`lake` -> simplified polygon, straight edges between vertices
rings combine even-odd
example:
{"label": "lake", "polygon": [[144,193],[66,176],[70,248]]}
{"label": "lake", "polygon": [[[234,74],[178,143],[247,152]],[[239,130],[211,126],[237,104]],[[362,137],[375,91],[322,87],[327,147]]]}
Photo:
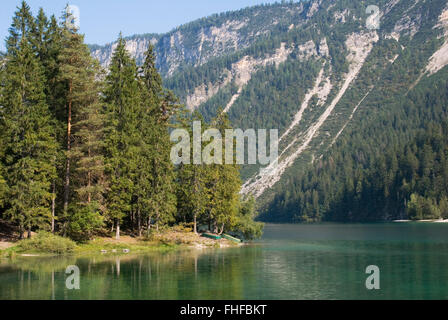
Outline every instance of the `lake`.
{"label": "lake", "polygon": [[[249,245],[233,248],[192,250],[134,255],[82,257],[17,257],[13,260],[6,259],[0,260],[0,299],[448,299],[448,223],[390,223],[386,224],[357,224],[267,225],[262,239]],[[65,268],[70,265],[77,265],[80,271],[80,290],[67,290]],[[370,265],[377,265],[380,271],[380,290],[367,290],[365,283],[368,276],[365,268]]]}

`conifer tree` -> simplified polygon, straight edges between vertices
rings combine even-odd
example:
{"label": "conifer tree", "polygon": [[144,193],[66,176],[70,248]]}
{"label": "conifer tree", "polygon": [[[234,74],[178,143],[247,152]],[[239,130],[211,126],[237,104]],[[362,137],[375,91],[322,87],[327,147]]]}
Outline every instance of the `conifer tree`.
{"label": "conifer tree", "polygon": [[[59,51],[57,69],[52,71],[57,74],[57,80],[64,84],[62,96],[66,110],[65,116],[66,130],[66,157],[63,206],[65,223],[64,232],[69,232],[74,237],[89,237],[95,229],[101,226],[101,214],[105,211],[104,195],[106,184],[104,173],[103,145],[102,138],[104,123],[101,105],[99,101],[100,85],[98,81],[100,70],[98,63],[92,59],[88,46],[84,42],[84,36],[79,34],[77,29],[69,29],[65,23],[60,30],[61,34],[51,21],[48,37],[61,38],[61,46],[49,48],[51,53]],[[57,96],[61,92],[61,88],[55,87],[49,87],[51,91]],[[55,109],[55,119],[61,118],[60,111]],[[68,18],[66,13],[64,19]],[[52,58],[51,54],[48,59]]]}
{"label": "conifer tree", "polygon": [[142,137],[142,161],[145,165],[140,166],[137,176],[141,177],[136,182],[137,189],[146,192],[138,194],[138,202],[147,204],[143,208],[139,209],[139,215],[141,210],[146,209],[145,217],[148,222],[147,226],[149,231],[151,220],[155,220],[157,228],[159,224],[173,221],[176,204],[174,181],[174,169],[170,159],[171,144],[168,133],[170,120],[178,107],[177,100],[171,95],[163,90],[161,77],[155,66],[155,57],[151,43],[145,55],[145,61],[143,65],[140,79],[143,85],[143,102],[141,111],[140,122]]}
{"label": "conifer tree", "polygon": [[103,138],[104,118],[99,101],[98,90],[95,79],[95,68],[92,68],[89,75],[85,75],[91,78],[85,91],[86,97],[85,105],[81,105],[80,112],[73,121],[73,131],[74,141],[71,155],[74,163],[73,178],[74,191],[76,192],[73,203],[71,206],[72,211],[69,220],[68,232],[72,238],[81,239],[90,238],[96,230],[102,226],[103,216],[106,212],[106,206],[104,198],[107,186],[107,180],[104,171],[104,147]]}
{"label": "conifer tree", "polygon": [[[3,160],[4,154],[4,147],[5,147],[3,139],[0,139],[0,217],[2,216],[5,203],[6,202],[7,188],[6,180],[4,178],[5,170],[4,172],[4,167],[1,160]],[[4,55],[0,53],[0,120],[3,116],[3,109],[2,111],[4,92],[4,88],[6,84],[6,76],[5,67],[6,61]],[[0,138],[3,138],[3,133],[4,132],[0,131]],[[2,126],[0,121],[0,130],[5,130]]]}
{"label": "conifer tree", "polygon": [[[210,200],[208,206],[208,218],[213,224],[213,231],[222,235],[225,227],[232,228],[236,223],[237,215],[240,209],[240,197],[239,193],[241,186],[241,182],[239,172],[239,166],[235,163],[225,163],[224,152],[223,157],[222,164],[212,164],[208,166],[207,185]],[[230,122],[226,114],[219,111],[219,115],[211,122],[221,134],[222,140],[222,150],[225,150],[225,129],[231,129]],[[235,150],[231,154],[235,154]]]}
{"label": "conifer tree", "polygon": [[106,78],[104,93],[104,100],[107,105],[105,134],[106,148],[106,167],[110,182],[110,188],[107,198],[109,217],[115,225],[117,240],[120,236],[120,226],[122,219],[133,211],[132,202],[135,197],[135,176],[139,163],[142,143],[139,122],[140,111],[142,103],[140,91],[141,87],[138,78],[138,71],[135,61],[131,59],[125,47],[125,41],[120,34],[119,40],[110,65],[110,71]]}
{"label": "conifer tree", "polygon": [[[193,231],[197,233],[199,220],[205,214],[209,200],[210,193],[209,193],[206,185],[207,181],[207,167],[204,163],[199,164],[189,163],[183,163],[178,166],[177,181],[178,216],[180,214],[180,219],[186,222],[193,222]],[[206,127],[202,117],[199,113],[194,113],[191,119],[183,119],[182,127],[188,129],[191,138],[193,136],[191,124],[191,120],[200,121],[201,123],[202,134]],[[189,152],[193,152],[192,147]],[[193,159],[193,155],[189,158]]]}
{"label": "conifer tree", "polygon": [[[62,46],[62,29],[59,25],[54,15],[48,19],[45,14],[41,7],[35,21],[34,27],[31,38],[34,48],[43,67],[45,80],[44,85],[44,90],[47,104],[52,115],[51,119],[53,127],[56,133],[56,138],[59,145],[58,151],[54,162],[59,175],[64,167],[65,155],[63,151],[66,144],[64,127],[66,122],[65,89],[64,82],[59,80],[59,69],[60,65],[58,60]],[[55,231],[56,208],[57,188],[61,183],[60,179],[55,178],[52,182],[52,202],[51,209],[52,213],[51,228],[51,232]]]}
{"label": "conifer tree", "polygon": [[33,48],[32,37],[32,32],[35,28],[35,21],[26,2],[22,2],[21,6],[16,13],[10,29],[10,35],[7,40],[7,45],[5,85],[2,97],[3,115],[1,119],[1,130],[4,147],[3,161],[6,170],[5,178],[9,188],[7,196],[8,202],[7,216],[18,224],[21,238],[26,228],[29,236],[33,227],[45,227],[50,219],[50,207],[51,197],[50,188],[51,182],[56,176],[54,161],[57,148],[54,129],[51,124],[51,119],[44,93],[44,73],[41,65]]}

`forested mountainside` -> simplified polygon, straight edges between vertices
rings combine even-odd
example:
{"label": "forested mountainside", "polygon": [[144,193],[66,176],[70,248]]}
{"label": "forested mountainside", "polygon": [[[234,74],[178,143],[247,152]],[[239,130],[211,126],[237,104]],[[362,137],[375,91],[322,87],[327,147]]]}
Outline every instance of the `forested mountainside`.
{"label": "forested mountainside", "polygon": [[[257,40],[273,33],[281,32],[289,21],[302,21],[300,11],[296,10],[296,5],[262,5],[248,8],[237,11],[218,14],[189,23],[179,27],[166,34],[152,34],[136,35],[126,38],[127,48],[140,65],[143,61],[144,53],[149,43],[154,44],[156,55],[156,65],[163,76],[170,76],[174,73],[190,66],[195,67],[202,65],[211,59],[235,52],[248,47]],[[117,43],[112,43],[105,46],[91,46],[93,56],[98,59],[103,66],[108,66]]]}
{"label": "forested mountainside", "polygon": [[[157,48],[157,63],[163,74],[165,85],[176,93],[190,110],[199,110],[207,120],[215,116],[220,107],[227,112],[234,128],[279,129],[279,165],[261,171],[256,166],[243,167],[242,174],[245,181],[242,193],[255,196],[262,211],[260,219],[267,221],[283,221],[292,222],[330,220],[347,221],[371,221],[410,217],[443,215],[447,189],[437,182],[445,167],[442,155],[447,155],[443,145],[421,144],[421,134],[435,135],[436,128],[446,119],[448,102],[448,5],[447,0],[386,0],[374,1],[379,9],[379,28],[367,28],[374,20],[372,13],[366,10],[371,1],[328,0],[311,0],[298,3],[286,3],[254,7],[205,19],[180,27],[167,35],[151,36]],[[94,49],[94,54],[107,64],[109,47]],[[201,39],[209,30],[219,30],[206,47]],[[439,163],[441,168],[430,170],[429,164]],[[176,42],[176,34],[182,34],[181,41]],[[221,42],[217,40],[225,36],[229,41]],[[247,24],[236,31],[234,27],[242,24]],[[410,164],[413,171],[404,170]],[[405,161],[407,155],[415,160]]]}

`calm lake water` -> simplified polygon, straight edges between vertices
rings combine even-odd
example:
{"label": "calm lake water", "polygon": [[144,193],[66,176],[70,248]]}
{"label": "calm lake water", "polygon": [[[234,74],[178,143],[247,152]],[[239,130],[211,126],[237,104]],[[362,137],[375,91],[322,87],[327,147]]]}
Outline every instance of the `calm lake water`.
{"label": "calm lake water", "polygon": [[[330,224],[308,225],[266,225],[263,239],[247,246],[236,248],[197,250],[139,255],[103,256],[92,258],[59,257],[55,258],[18,257],[14,260],[0,260],[0,299],[448,299],[448,224],[430,223],[397,223],[393,224]],[[77,265],[80,270],[80,290],[67,290],[65,284],[67,276],[64,271],[68,265]],[[368,265],[377,265],[380,270],[380,290],[367,290],[365,286],[367,275],[365,271]]]}

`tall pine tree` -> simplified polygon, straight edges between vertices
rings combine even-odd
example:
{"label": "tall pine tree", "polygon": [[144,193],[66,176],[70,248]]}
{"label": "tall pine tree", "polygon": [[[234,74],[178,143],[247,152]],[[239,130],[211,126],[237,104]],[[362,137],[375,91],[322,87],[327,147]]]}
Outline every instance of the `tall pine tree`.
{"label": "tall pine tree", "polygon": [[[64,223],[64,234],[67,230],[73,237],[90,236],[94,230],[101,226],[101,214],[105,211],[104,193],[106,186],[106,181],[104,173],[103,144],[102,140],[104,122],[101,105],[99,100],[100,84],[97,79],[100,74],[98,63],[94,61],[87,46],[84,42],[84,36],[79,34],[77,29],[70,29],[64,23],[61,32],[61,48],[52,48],[55,52],[59,50],[58,61],[57,80],[63,84],[62,98],[65,106],[66,142],[66,157],[63,199]],[[51,87],[58,95],[61,89]],[[60,116],[60,112],[56,110],[56,117]],[[56,31],[51,37],[58,37]],[[68,18],[66,13],[64,19]]]}

